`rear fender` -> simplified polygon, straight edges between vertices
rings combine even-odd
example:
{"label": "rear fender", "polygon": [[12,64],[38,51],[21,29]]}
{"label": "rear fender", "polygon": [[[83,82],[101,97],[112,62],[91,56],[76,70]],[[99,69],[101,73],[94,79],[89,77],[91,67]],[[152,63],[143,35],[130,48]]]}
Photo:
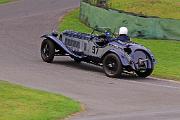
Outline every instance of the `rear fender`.
{"label": "rear fender", "polygon": [[145,49],[147,50],[141,50],[144,51],[146,54],[150,59],[150,61],[151,65],[147,67],[150,69],[154,69],[154,67],[156,63],[156,61],[153,54],[149,51],[151,50]]}
{"label": "rear fender", "polygon": [[123,66],[127,66],[131,64],[128,63],[130,62],[127,57],[128,56],[124,56],[126,55],[122,53],[122,52],[114,50],[110,50],[108,51],[103,55],[102,60],[103,60],[106,55],[110,53],[112,53],[116,54],[119,58],[119,59],[121,62]]}

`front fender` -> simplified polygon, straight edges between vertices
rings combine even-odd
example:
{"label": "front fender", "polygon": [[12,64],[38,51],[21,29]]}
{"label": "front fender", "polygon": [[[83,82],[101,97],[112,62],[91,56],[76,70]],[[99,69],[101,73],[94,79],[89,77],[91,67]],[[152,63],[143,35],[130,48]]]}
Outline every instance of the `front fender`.
{"label": "front fender", "polygon": [[45,34],[40,37],[41,38],[48,38],[49,35],[47,34]]}

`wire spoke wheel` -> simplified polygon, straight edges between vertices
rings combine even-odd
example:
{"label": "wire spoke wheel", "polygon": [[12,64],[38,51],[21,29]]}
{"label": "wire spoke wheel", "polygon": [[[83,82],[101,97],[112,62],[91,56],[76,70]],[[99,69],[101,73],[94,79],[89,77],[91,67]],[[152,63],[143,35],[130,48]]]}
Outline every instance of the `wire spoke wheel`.
{"label": "wire spoke wheel", "polygon": [[44,49],[43,47],[43,52],[46,57],[49,57],[50,51],[49,50],[49,46],[46,42]]}
{"label": "wire spoke wheel", "polygon": [[105,74],[109,77],[119,77],[121,75],[122,71],[122,65],[120,60],[116,54],[111,53],[107,55],[106,55],[103,61],[103,67]]}
{"label": "wire spoke wheel", "polygon": [[50,40],[47,39],[43,40],[43,41],[41,45],[41,56],[43,60],[44,61],[48,63],[51,63],[53,61],[55,53],[55,46],[53,42]]}
{"label": "wire spoke wheel", "polygon": [[111,57],[107,58],[107,59],[105,63],[108,71],[112,74],[117,71],[117,61],[113,58],[109,58]]}

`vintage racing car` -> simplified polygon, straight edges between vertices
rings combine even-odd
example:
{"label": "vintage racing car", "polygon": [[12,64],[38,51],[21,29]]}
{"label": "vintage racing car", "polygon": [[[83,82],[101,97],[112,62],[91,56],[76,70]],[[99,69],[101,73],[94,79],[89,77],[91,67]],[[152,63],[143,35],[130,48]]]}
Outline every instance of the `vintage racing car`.
{"label": "vintage racing car", "polygon": [[[83,62],[91,63],[97,65],[102,66],[105,73],[108,77],[120,77],[123,72],[128,73],[135,73],[140,77],[147,77],[153,72],[154,66],[156,62],[154,57],[150,50],[141,45],[138,44],[131,41],[132,42],[122,42],[118,40],[113,40],[113,33],[107,28],[99,28],[99,29],[94,29],[92,33],[90,34],[77,32],[69,30],[64,31],[58,35],[56,32],[52,32],[51,34],[47,34],[42,36],[43,40],[41,46],[41,56],[44,62],[50,63],[53,62],[54,56],[69,56],[73,59],[78,63]],[[99,31],[99,30],[104,31],[99,35],[93,33],[98,30]]]}

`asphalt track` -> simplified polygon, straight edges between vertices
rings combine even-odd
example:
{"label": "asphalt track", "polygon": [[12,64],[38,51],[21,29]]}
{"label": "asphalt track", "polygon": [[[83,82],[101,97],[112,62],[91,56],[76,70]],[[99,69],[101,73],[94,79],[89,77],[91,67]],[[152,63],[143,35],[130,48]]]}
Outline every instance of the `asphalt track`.
{"label": "asphalt track", "polygon": [[120,79],[113,79],[105,76],[101,68],[91,65],[83,63],[79,65],[74,63],[69,57],[56,58],[54,64],[49,64],[42,62],[39,51],[40,47],[41,39],[39,38],[43,33],[47,33],[56,28],[57,22],[60,16],[61,16],[69,10],[79,5],[79,0],[19,0],[19,1],[5,5],[0,5],[0,79],[9,81],[13,83],[16,83],[30,87],[64,94],[80,101],[86,105],[86,111],[78,115],[71,118],[73,120],[180,120],[180,86],[178,83],[160,80],[156,80],[152,78],[143,79],[139,79],[135,77],[124,77]]}

